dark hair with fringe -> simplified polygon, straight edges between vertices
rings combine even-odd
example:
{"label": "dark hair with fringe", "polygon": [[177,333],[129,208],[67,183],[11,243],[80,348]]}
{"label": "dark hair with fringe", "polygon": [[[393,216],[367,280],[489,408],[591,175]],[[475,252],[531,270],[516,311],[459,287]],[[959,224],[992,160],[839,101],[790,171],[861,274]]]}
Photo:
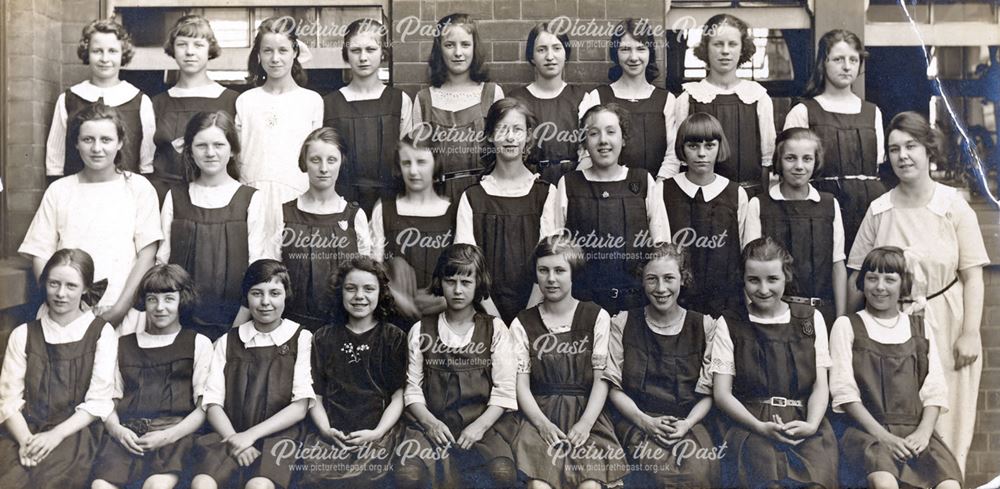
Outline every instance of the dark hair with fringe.
{"label": "dark hair with fringe", "polygon": [[184,146],[182,153],[185,180],[190,183],[201,177],[201,170],[198,166],[193,154],[193,146],[195,137],[204,130],[215,127],[222,131],[230,147],[230,158],[226,165],[227,172],[234,180],[240,180],[240,173],[238,156],[241,150],[241,146],[235,124],[231,116],[226,111],[220,110],[213,112],[199,112],[190,119],[186,127],[183,140]]}
{"label": "dark hair with fringe", "polygon": [[473,300],[479,309],[479,301],[489,298],[492,285],[491,276],[486,266],[485,258],[480,248],[474,245],[457,243],[450,246],[440,255],[434,270],[431,285],[431,293],[437,296],[443,296],[442,279],[458,275],[471,275],[475,278],[476,286]]}
{"label": "dark hair with fringe", "polygon": [[858,69],[860,74],[863,70],[865,61],[869,56],[860,37],[853,32],[843,29],[835,29],[825,33],[818,41],[817,54],[813,70],[804,92],[803,98],[812,98],[824,92],[826,83],[826,72],[825,65],[831,49],[840,42],[845,42],[859,54],[860,60]]}
{"label": "dark hair with fringe", "polygon": [[77,46],[77,57],[86,65],[90,65],[89,52],[91,36],[96,33],[114,34],[122,44],[121,67],[127,66],[132,59],[135,53],[134,45],[131,36],[116,16],[106,19],[97,19],[92,21],[82,29],[81,37]]}
{"label": "dark hair with fringe", "polygon": [[[91,290],[94,285],[94,279],[95,267],[93,259],[90,254],[81,249],[71,248],[64,248],[57,251],[48,259],[43,267],[39,279],[39,286],[44,292],[50,273],[55,267],[62,266],[68,266],[77,270],[81,277],[83,289],[81,297],[81,306],[86,302],[87,292]],[[87,304],[93,306],[97,304]]]}
{"label": "dark hair with fringe", "polygon": [[[125,123],[120,113],[116,108],[105,105],[101,100],[96,103],[89,105],[77,112],[70,121],[68,128],[68,132],[69,140],[73,142],[74,148],[78,142],[81,129],[84,123],[94,121],[107,120],[112,122],[116,127],[116,133],[123,148],[130,143],[130,138],[125,129]],[[116,154],[113,163],[118,173],[124,172],[122,157],[122,150],[120,149]],[[137,166],[139,162],[134,162]]]}
{"label": "dark hair with fringe", "polygon": [[565,53],[566,61],[568,64],[572,50],[571,42],[568,35],[564,33],[556,34],[551,31],[547,22],[539,22],[529,32],[526,42],[525,51],[525,59],[529,64],[534,65],[533,59],[534,51],[536,47],[537,39],[542,33],[549,33],[556,37],[558,41],[562,44]]}
{"label": "dark hair with fringe", "polygon": [[308,81],[306,73],[298,59],[300,52],[299,41],[297,31],[298,25],[292,16],[282,16],[265,19],[258,28],[253,43],[251,51],[248,57],[248,71],[250,75],[250,82],[257,87],[262,86],[266,81],[266,73],[260,60],[261,43],[265,34],[276,34],[285,36],[290,42],[294,51],[294,57],[290,75],[299,86],[304,86]]}
{"label": "dark hair with fringe", "polygon": [[186,15],[177,20],[174,26],[169,33],[163,47],[166,54],[171,57],[175,57],[175,52],[174,45],[178,37],[185,37],[205,39],[208,43],[208,60],[217,59],[221,54],[221,48],[209,21],[202,15]]}
{"label": "dark hair with fringe", "polygon": [[482,45],[475,21],[471,15],[463,13],[454,13],[441,18],[437,23],[430,56],[428,61],[430,73],[430,85],[439,89],[447,81],[449,74],[443,52],[442,39],[447,29],[457,27],[461,27],[471,34],[473,41],[473,56],[470,64],[469,75],[471,80],[478,83],[487,82],[489,77],[482,52]]}
{"label": "dark hair with fringe", "polygon": [[444,170],[438,159],[439,155],[439,151],[437,146],[432,140],[430,136],[431,132],[423,133],[417,130],[413,130],[403,136],[397,144],[398,164],[394,166],[392,172],[394,187],[399,195],[405,195],[406,191],[405,181],[402,174],[402,170],[401,166],[403,162],[401,154],[403,148],[408,148],[421,151],[429,151],[432,157],[433,167],[432,175],[433,181],[433,189],[439,196],[443,194],[445,185],[443,180]]}
{"label": "dark hair with fringe", "polygon": [[893,188],[899,184],[899,180],[892,168],[889,138],[892,132],[897,130],[908,134],[921,145],[925,147],[928,159],[928,172],[932,163],[943,164],[945,155],[944,146],[945,137],[941,131],[933,127],[923,115],[913,110],[900,113],[893,117],[885,130],[885,162],[879,165],[879,177],[888,188]]}
{"label": "dark hair with fringe", "polygon": [[748,243],[742,250],[739,270],[740,276],[740,281],[744,280],[746,269],[746,263],[751,260],[764,262],[777,260],[781,262],[783,273],[785,277],[785,295],[787,295],[795,289],[794,259],[790,253],[778,242],[769,236],[766,236],[756,239]]}
{"label": "dark hair with fringe", "polygon": [[271,259],[259,259],[250,264],[245,273],[241,285],[241,302],[244,307],[249,307],[247,296],[251,288],[258,284],[269,282],[277,277],[284,287],[286,298],[286,304],[291,302],[293,291],[291,287],[291,280],[287,268],[282,262]]}
{"label": "dark hair with fringe", "polygon": [[568,231],[564,229],[560,233],[547,236],[541,239],[536,246],[532,256],[531,264],[532,270],[536,270],[538,259],[549,256],[559,255],[563,256],[569,265],[572,273],[575,274],[582,270],[586,264],[586,259],[582,248],[573,240],[571,235]]}
{"label": "dark hair with fringe", "polygon": [[344,37],[341,53],[344,61],[347,61],[351,42],[358,34],[368,32],[374,32],[379,38],[378,43],[382,51],[380,62],[385,60],[388,56],[391,48],[388,38],[388,30],[383,24],[376,20],[369,18],[363,18],[354,21],[348,25]]}
{"label": "dark hair with fringe", "polygon": [[675,137],[674,152],[679,160],[685,161],[684,146],[690,142],[698,143],[710,141],[718,141],[718,150],[716,162],[729,160],[731,153],[729,143],[721,124],[715,117],[707,113],[695,112],[687,117],[679,126]]}
{"label": "dark hair with fringe", "polygon": [[349,166],[344,164],[349,157],[349,149],[344,138],[339,133],[335,128],[329,127],[321,127],[314,130],[305,138],[300,149],[298,161],[298,167],[303,172],[307,172],[307,159],[309,146],[314,143],[326,143],[334,146],[341,152],[341,167],[342,171]]}
{"label": "dark hair with fringe", "polygon": [[868,272],[887,273],[898,273],[901,279],[900,299],[911,295],[913,283],[913,273],[908,269],[903,249],[893,246],[883,246],[872,249],[866,256],[856,279],[855,285],[859,291],[864,291],[865,276]]}
{"label": "dark hair with fringe", "polygon": [[522,154],[522,161],[527,161],[535,149],[535,130],[538,125],[538,119],[529,107],[519,99],[511,97],[506,97],[495,102],[491,105],[485,118],[484,133],[485,137],[481,145],[481,158],[487,165],[482,175],[490,174],[496,165],[496,151],[495,132],[500,121],[510,113],[516,111],[521,113],[525,117],[526,130],[524,146]]}
{"label": "dark hair with fringe", "polygon": [[622,143],[623,147],[629,143],[631,136],[631,113],[616,103],[611,102],[605,104],[595,105],[586,111],[580,120],[580,128],[584,135],[584,139],[581,143],[581,145],[585,144],[588,121],[590,118],[600,112],[608,112],[614,114],[618,119],[622,137]]}
{"label": "dark hair with fringe", "polygon": [[672,260],[677,263],[680,274],[680,280],[682,288],[692,285],[693,277],[690,262],[690,255],[686,247],[675,243],[658,242],[647,253],[647,258],[643,264],[638,270],[640,277],[645,274],[645,268],[654,262],[663,259]]}
{"label": "dark hair with fringe", "polygon": [[756,51],[756,47],[753,42],[753,37],[751,34],[749,26],[746,22],[739,18],[730,14],[717,14],[709,19],[703,27],[702,34],[699,44],[693,50],[696,57],[706,63],[706,69],[710,69],[708,55],[708,46],[711,40],[721,27],[726,26],[733,27],[739,31],[741,38],[741,50],[737,65],[738,67],[750,60]]}
{"label": "dark hair with fringe", "polygon": [[179,296],[179,313],[181,325],[189,324],[198,301],[198,294],[194,283],[190,275],[178,264],[161,264],[150,268],[143,276],[138,286],[136,309],[140,311],[145,311],[145,297],[150,294],[177,292]]}
{"label": "dark hair with fringe", "polygon": [[822,141],[816,133],[808,128],[795,127],[784,130],[778,136],[776,140],[772,160],[772,171],[780,177],[783,176],[782,163],[785,147],[789,141],[803,140],[815,143],[814,161],[815,162],[812,175],[818,174],[824,165],[824,147]]}
{"label": "dark hair with fringe", "polygon": [[640,21],[633,18],[626,18],[616,25],[611,37],[609,47],[609,57],[613,65],[609,70],[608,75],[609,80],[613,82],[621,78],[624,72],[619,58],[618,49],[624,37],[628,35],[646,47],[649,54],[648,62],[645,71],[646,82],[651,82],[659,77],[660,72],[656,62],[655,40],[650,28],[644,21]]}
{"label": "dark hair with fringe", "polygon": [[386,321],[395,311],[395,305],[390,286],[390,282],[384,265],[367,256],[359,255],[340,265],[335,273],[330,274],[327,281],[327,293],[331,299],[330,314],[332,322],[337,325],[347,324],[349,317],[344,305],[344,293],[343,289],[344,281],[349,273],[356,270],[369,273],[375,276],[379,285],[378,302],[374,311],[374,316],[377,321]]}

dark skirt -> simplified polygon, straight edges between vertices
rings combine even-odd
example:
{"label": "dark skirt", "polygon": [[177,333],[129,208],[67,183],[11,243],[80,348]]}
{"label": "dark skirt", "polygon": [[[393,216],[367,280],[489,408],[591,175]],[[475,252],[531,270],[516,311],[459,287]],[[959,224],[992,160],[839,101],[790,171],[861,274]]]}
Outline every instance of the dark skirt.
{"label": "dark skirt", "polygon": [[692,427],[683,439],[671,446],[661,445],[637,426],[623,419],[617,424],[618,432],[625,448],[628,462],[633,471],[629,478],[629,487],[672,487],[696,489],[715,487],[720,487],[719,457],[725,456],[725,451],[716,449],[707,429],[700,423]]}
{"label": "dark skirt", "polygon": [[[776,442],[751,432],[741,425],[731,425],[723,437],[727,447],[724,459],[724,485],[734,487],[767,487],[774,484],[789,486],[816,484],[828,489],[837,488],[838,452],[837,441],[829,421],[824,418],[815,434],[794,446]],[[764,404],[746,404],[747,410],[759,420],[770,420],[775,413],[785,422],[805,418],[797,413],[805,408],[777,407]]]}
{"label": "dark skirt", "polygon": [[215,432],[198,437],[195,442],[196,467],[194,475],[204,474],[213,478],[220,488],[242,487],[251,479],[257,477],[267,478],[278,488],[288,488],[292,481],[292,466],[296,464],[297,456],[283,456],[290,451],[289,447],[299,448],[303,435],[302,423],[299,423],[287,429],[257,441],[254,445],[262,454],[248,467],[240,467],[236,459],[228,455],[227,448],[219,434]]}
{"label": "dark skirt", "polygon": [[177,441],[141,456],[134,455],[111,437],[105,434],[94,466],[93,479],[100,479],[119,487],[131,482],[140,482],[154,474],[174,474],[179,476],[184,475],[185,467],[190,474],[192,466],[192,450],[194,446],[196,435],[192,434],[184,437]]}
{"label": "dark skirt", "polygon": [[[593,426],[589,437],[579,449],[564,447],[550,449],[535,426],[526,419],[521,418],[519,429],[512,444],[512,448],[518,470],[529,478],[544,481],[553,487],[575,487],[587,480],[594,480],[606,485],[618,481],[626,475],[624,453],[615,435],[613,426],[606,413],[602,413]],[[566,434],[585,412],[588,397],[576,395],[536,395],[535,399],[543,414]]]}
{"label": "dark skirt", "polygon": [[[505,413],[468,451],[454,447],[447,449],[439,448],[428,439],[415,420],[407,420],[402,441],[396,451],[396,466],[403,465],[422,464],[426,469],[433,487],[438,488],[477,487],[492,487],[496,484],[488,478],[487,465],[495,459],[502,458],[514,459],[510,442],[516,429],[516,423],[511,413]],[[458,439],[460,432],[453,432],[453,436]]]}
{"label": "dark skirt", "polygon": [[[845,431],[840,441],[842,480],[846,487],[861,487],[867,485],[867,477],[870,473],[883,471],[891,474],[899,481],[914,487],[935,487],[942,482],[948,480],[962,481],[962,473],[954,456],[936,432],[932,436],[927,447],[921,454],[905,463],[896,462],[889,448],[885,447],[873,436],[854,426],[850,426]],[[916,427],[907,425],[884,425],[889,432],[896,436],[904,438],[913,432]]]}
{"label": "dark skirt", "polygon": [[37,466],[26,468],[20,464],[18,453],[19,445],[6,434],[0,436],[0,472],[0,488],[63,489],[82,489],[90,487],[90,475],[93,461],[97,451],[101,428],[92,424],[65,439],[44,459]]}
{"label": "dark skirt", "polygon": [[403,436],[403,424],[397,423],[387,434],[380,439],[361,449],[348,452],[342,451],[322,438],[316,432],[311,432],[307,435],[303,447],[312,452],[303,456],[299,463],[302,475],[300,486],[311,488],[326,488],[339,487],[362,488],[385,487],[391,485],[390,467],[395,455],[395,451]]}

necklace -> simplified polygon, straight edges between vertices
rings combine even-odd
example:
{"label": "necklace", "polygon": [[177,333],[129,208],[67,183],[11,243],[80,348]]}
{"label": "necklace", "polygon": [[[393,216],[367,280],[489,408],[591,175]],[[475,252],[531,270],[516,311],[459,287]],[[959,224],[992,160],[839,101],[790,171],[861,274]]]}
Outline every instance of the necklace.
{"label": "necklace", "polygon": [[887,329],[891,329],[896,327],[900,323],[901,314],[897,314],[891,325],[889,325],[883,322],[880,319],[869,313],[870,318],[877,324]]}
{"label": "necklace", "polygon": [[673,327],[680,323],[684,315],[682,314],[678,315],[678,317],[668,320],[663,321],[663,322],[653,319],[651,315],[645,312],[645,318],[648,325],[656,329],[663,330],[668,330]]}

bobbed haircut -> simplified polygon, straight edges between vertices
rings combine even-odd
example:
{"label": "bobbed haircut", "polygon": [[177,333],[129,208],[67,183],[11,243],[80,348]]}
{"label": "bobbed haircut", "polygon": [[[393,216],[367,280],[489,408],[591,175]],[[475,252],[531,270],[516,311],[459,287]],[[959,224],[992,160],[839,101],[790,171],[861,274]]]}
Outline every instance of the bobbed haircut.
{"label": "bobbed haircut", "polygon": [[286,304],[291,300],[293,292],[291,285],[291,280],[287,268],[282,262],[271,259],[259,259],[249,265],[244,275],[241,286],[241,302],[244,307],[249,307],[247,297],[251,288],[258,284],[269,282],[276,278],[280,281],[284,288],[286,296]]}
{"label": "bobbed haircut", "polygon": [[536,270],[538,260],[543,257],[559,255],[563,256],[570,267],[571,272],[575,274],[582,270],[586,263],[585,255],[582,249],[572,238],[571,234],[564,229],[562,232],[544,237],[538,242],[533,253],[531,263],[532,270]]}
{"label": "bobbed haircut", "polygon": [[729,143],[721,124],[714,116],[706,113],[696,112],[688,116],[679,126],[675,140],[674,149],[675,154],[679,160],[685,161],[684,146],[691,142],[697,143],[711,141],[718,141],[718,147],[717,162],[728,160],[731,154]]}
{"label": "bobbed haircut", "polygon": [[669,243],[661,242],[655,244],[647,254],[647,258],[643,264],[638,270],[640,276],[644,274],[647,266],[659,260],[671,260],[677,263],[680,274],[681,284],[684,287],[690,286],[693,280],[690,262],[690,255],[686,247],[676,243]]}
{"label": "bobbed haircut", "polygon": [[539,22],[529,32],[526,42],[525,51],[525,58],[528,63],[534,65],[533,57],[537,42],[537,38],[543,33],[553,34],[562,45],[566,56],[566,62],[569,61],[572,50],[570,40],[568,35],[564,33],[556,34],[551,31],[548,22]]}
{"label": "bobbed haircut", "polygon": [[212,127],[216,127],[222,131],[230,147],[230,157],[226,167],[227,172],[234,180],[240,180],[240,175],[238,155],[242,149],[233,118],[224,110],[212,112],[198,112],[189,121],[185,129],[184,138],[184,146],[182,152],[182,158],[184,169],[184,175],[187,182],[193,182],[201,176],[201,170],[197,165],[193,153],[193,146],[194,138],[201,132]]}
{"label": "bobbed haircut", "polygon": [[121,66],[123,67],[129,64],[135,53],[135,49],[131,36],[122,24],[119,22],[117,17],[113,17],[106,19],[97,19],[92,21],[82,29],[81,36],[77,46],[77,57],[86,65],[90,65],[89,53],[90,43],[92,35],[98,33],[114,34],[122,45],[122,53]]}
{"label": "bobbed haircut", "polygon": [[474,245],[458,243],[450,246],[440,255],[434,270],[431,285],[431,291],[434,295],[443,296],[442,280],[448,277],[470,275],[475,278],[476,286],[473,300],[477,302],[489,298],[492,285],[492,280],[486,265],[486,261],[480,248]]}
{"label": "bobbed haircut", "polygon": [[864,291],[865,276],[868,272],[887,273],[898,273],[901,279],[900,298],[910,296],[913,285],[913,275],[908,267],[904,252],[901,248],[893,246],[883,246],[872,249],[866,256],[856,279],[855,285],[859,291]]}
{"label": "bobbed haircut", "polygon": [[149,294],[177,292],[179,296],[179,314],[182,325],[188,323],[197,304],[198,298],[197,290],[191,277],[184,268],[176,264],[161,264],[153,267],[144,274],[138,287],[136,308],[140,311],[145,311],[145,297]]}
{"label": "bobbed haircut", "polygon": [[163,46],[165,53],[172,58],[175,57],[174,43],[178,37],[185,37],[205,39],[209,45],[208,54],[209,60],[218,58],[221,54],[221,47],[209,22],[204,16],[191,14],[183,16],[178,20],[170,31]]}
{"label": "bobbed haircut", "polygon": [[853,32],[843,29],[835,29],[825,33],[818,42],[817,54],[812,73],[804,92],[804,98],[812,98],[824,92],[826,87],[826,71],[825,64],[833,47],[840,42],[845,42],[858,53],[860,58],[859,73],[863,70],[865,61],[869,56],[860,37]]}
{"label": "bobbed haircut", "polygon": [[449,72],[444,57],[442,39],[447,29],[460,27],[466,30],[473,37],[473,57],[470,64],[469,75],[471,80],[479,83],[488,81],[489,77],[482,52],[482,45],[475,20],[471,15],[463,13],[454,13],[441,18],[437,23],[430,56],[428,61],[430,73],[430,84],[438,89],[448,80]]}
{"label": "bobbed haircut", "polygon": [[772,171],[779,176],[783,176],[783,172],[781,163],[783,158],[785,147],[789,141],[803,140],[812,142],[815,146],[813,175],[819,174],[824,164],[824,147],[822,141],[816,133],[808,128],[795,127],[784,130],[779,134],[776,140],[774,153],[772,159]]}
{"label": "bobbed haircut", "polygon": [[609,80],[613,82],[621,78],[624,72],[618,54],[618,49],[624,37],[628,35],[645,46],[649,53],[649,59],[645,71],[646,82],[651,82],[659,76],[659,69],[656,63],[655,39],[648,25],[633,18],[626,18],[616,25],[612,34],[609,45],[609,57],[613,65],[609,70],[608,75]]}
{"label": "bobbed haircut", "polygon": [[694,53],[696,57],[706,63],[706,69],[709,64],[708,51],[708,47],[712,39],[721,28],[725,26],[732,27],[739,31],[741,39],[741,50],[737,65],[741,65],[750,60],[756,51],[756,47],[753,42],[753,37],[751,34],[749,26],[746,22],[739,18],[730,14],[717,14],[709,19],[704,25],[702,29],[702,35],[699,43],[694,49]]}
{"label": "bobbed haircut", "polygon": [[[129,144],[130,140],[129,136],[125,130],[125,123],[120,113],[116,108],[108,106],[99,100],[97,103],[87,106],[76,113],[71,120],[68,127],[68,133],[69,139],[75,145],[79,138],[82,126],[87,122],[106,120],[110,121],[115,125],[118,138],[123,148]],[[120,174],[123,170],[122,151],[118,151],[113,162],[116,169]]]}
{"label": "bobbed haircut", "polygon": [[339,325],[346,324],[350,317],[345,308],[343,287],[344,281],[349,273],[353,271],[360,271],[370,273],[376,277],[379,285],[378,303],[374,311],[374,318],[379,321],[385,321],[395,312],[395,305],[390,286],[390,282],[384,265],[367,256],[359,255],[339,265],[336,272],[330,274],[327,281],[327,293],[331,300],[331,308],[330,315],[333,323]]}

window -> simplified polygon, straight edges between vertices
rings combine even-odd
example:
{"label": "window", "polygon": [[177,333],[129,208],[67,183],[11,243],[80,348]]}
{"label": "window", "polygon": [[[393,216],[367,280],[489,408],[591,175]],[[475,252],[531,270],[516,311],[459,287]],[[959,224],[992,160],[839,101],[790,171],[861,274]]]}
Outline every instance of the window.
{"label": "window", "polygon": [[[794,80],[794,74],[790,52],[781,31],[764,28],[751,28],[757,50],[750,61],[737,69],[737,76],[741,78],[764,81]],[[695,56],[694,49],[701,41],[701,28],[687,30],[687,47],[684,57],[684,80],[699,80],[707,76],[707,67],[705,62]]]}

